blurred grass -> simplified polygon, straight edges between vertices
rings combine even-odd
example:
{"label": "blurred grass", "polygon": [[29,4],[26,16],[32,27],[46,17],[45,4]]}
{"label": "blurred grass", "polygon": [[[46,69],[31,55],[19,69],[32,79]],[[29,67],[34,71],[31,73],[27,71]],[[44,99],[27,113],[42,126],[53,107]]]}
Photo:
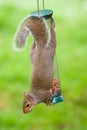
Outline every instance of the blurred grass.
{"label": "blurred grass", "polygon": [[57,52],[59,64],[60,75],[62,88],[62,92],[65,98],[65,102],[48,107],[43,104],[38,105],[31,114],[25,115],[22,112],[22,105],[23,95],[24,91],[29,91],[29,85],[31,77],[31,62],[29,56],[30,47],[33,41],[33,39],[29,36],[28,44],[25,50],[21,52],[14,52],[12,46],[12,42],[14,34],[19,23],[25,16],[29,15],[32,11],[36,10],[36,0],[32,0],[32,3],[27,0],[24,2],[20,0],[10,1],[12,0],[1,0],[0,3],[0,130],[29,130],[29,129],[36,130],[59,130],[57,129],[66,130],[87,130],[87,0],[65,0],[67,1],[61,0],[50,0],[46,1],[46,8],[53,9],[54,13],[54,17],[56,24],[57,42],[58,40]]}

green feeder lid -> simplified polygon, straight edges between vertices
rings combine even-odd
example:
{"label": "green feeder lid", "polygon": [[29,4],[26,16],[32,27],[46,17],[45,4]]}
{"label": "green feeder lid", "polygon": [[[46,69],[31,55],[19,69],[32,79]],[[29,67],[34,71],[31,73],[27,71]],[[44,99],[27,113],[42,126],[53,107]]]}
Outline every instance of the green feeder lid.
{"label": "green feeder lid", "polygon": [[30,14],[30,16],[39,17],[45,17],[43,18],[48,19],[52,17],[53,11],[51,10],[38,10],[40,11],[35,11]]}

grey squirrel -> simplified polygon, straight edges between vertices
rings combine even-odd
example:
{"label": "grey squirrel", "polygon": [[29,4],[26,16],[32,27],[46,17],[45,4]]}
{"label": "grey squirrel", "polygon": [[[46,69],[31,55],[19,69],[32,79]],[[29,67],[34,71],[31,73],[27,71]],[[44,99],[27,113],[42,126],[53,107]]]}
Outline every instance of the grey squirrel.
{"label": "grey squirrel", "polygon": [[[54,20],[51,18],[50,24],[51,22],[50,28],[51,29],[49,29],[47,24],[44,18],[40,17],[29,17],[25,19],[18,31],[15,38],[15,47],[20,49],[24,47],[26,40],[28,36],[29,32],[31,32],[31,33],[34,38],[34,42],[31,49],[31,54],[32,68],[32,72],[31,87],[29,92],[25,92],[24,95],[23,108],[23,112],[26,113],[31,112],[34,107],[41,102],[43,102],[47,104],[50,104],[50,98],[53,93],[55,89],[55,86],[53,89],[52,83],[53,85],[54,75],[54,68],[53,61],[55,52],[56,44],[56,37],[54,29],[55,25]],[[59,87],[58,89],[60,89]]]}

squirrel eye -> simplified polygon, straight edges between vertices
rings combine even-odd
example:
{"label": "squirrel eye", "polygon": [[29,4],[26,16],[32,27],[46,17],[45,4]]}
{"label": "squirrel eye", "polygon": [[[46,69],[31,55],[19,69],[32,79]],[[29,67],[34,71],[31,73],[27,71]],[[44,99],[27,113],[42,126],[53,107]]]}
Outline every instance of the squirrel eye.
{"label": "squirrel eye", "polygon": [[31,105],[27,104],[26,107],[29,107]]}

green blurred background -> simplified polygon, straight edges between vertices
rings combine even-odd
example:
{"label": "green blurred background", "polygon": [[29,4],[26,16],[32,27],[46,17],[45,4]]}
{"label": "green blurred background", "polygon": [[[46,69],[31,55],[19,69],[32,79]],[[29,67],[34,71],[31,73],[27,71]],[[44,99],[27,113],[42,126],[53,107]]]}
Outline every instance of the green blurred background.
{"label": "green blurred background", "polygon": [[[36,0],[27,0],[23,1],[19,0],[0,0],[0,130],[87,130],[87,0],[45,0],[45,4],[47,9],[51,9],[55,12],[53,16],[55,20],[56,25],[55,30],[56,30],[58,46],[57,47],[57,55],[59,63],[59,67],[61,82],[62,92],[65,98],[64,102],[57,104],[53,106],[47,106],[43,104],[38,105],[31,114],[24,115],[22,111],[22,102],[24,97],[23,94],[24,92],[29,90],[31,75],[31,69],[32,69],[29,52],[33,39],[30,35],[29,38],[28,43],[25,50],[21,52],[15,52],[12,47],[13,38],[17,27],[22,19],[33,11],[37,10]],[[41,7],[42,9],[42,4]]]}

